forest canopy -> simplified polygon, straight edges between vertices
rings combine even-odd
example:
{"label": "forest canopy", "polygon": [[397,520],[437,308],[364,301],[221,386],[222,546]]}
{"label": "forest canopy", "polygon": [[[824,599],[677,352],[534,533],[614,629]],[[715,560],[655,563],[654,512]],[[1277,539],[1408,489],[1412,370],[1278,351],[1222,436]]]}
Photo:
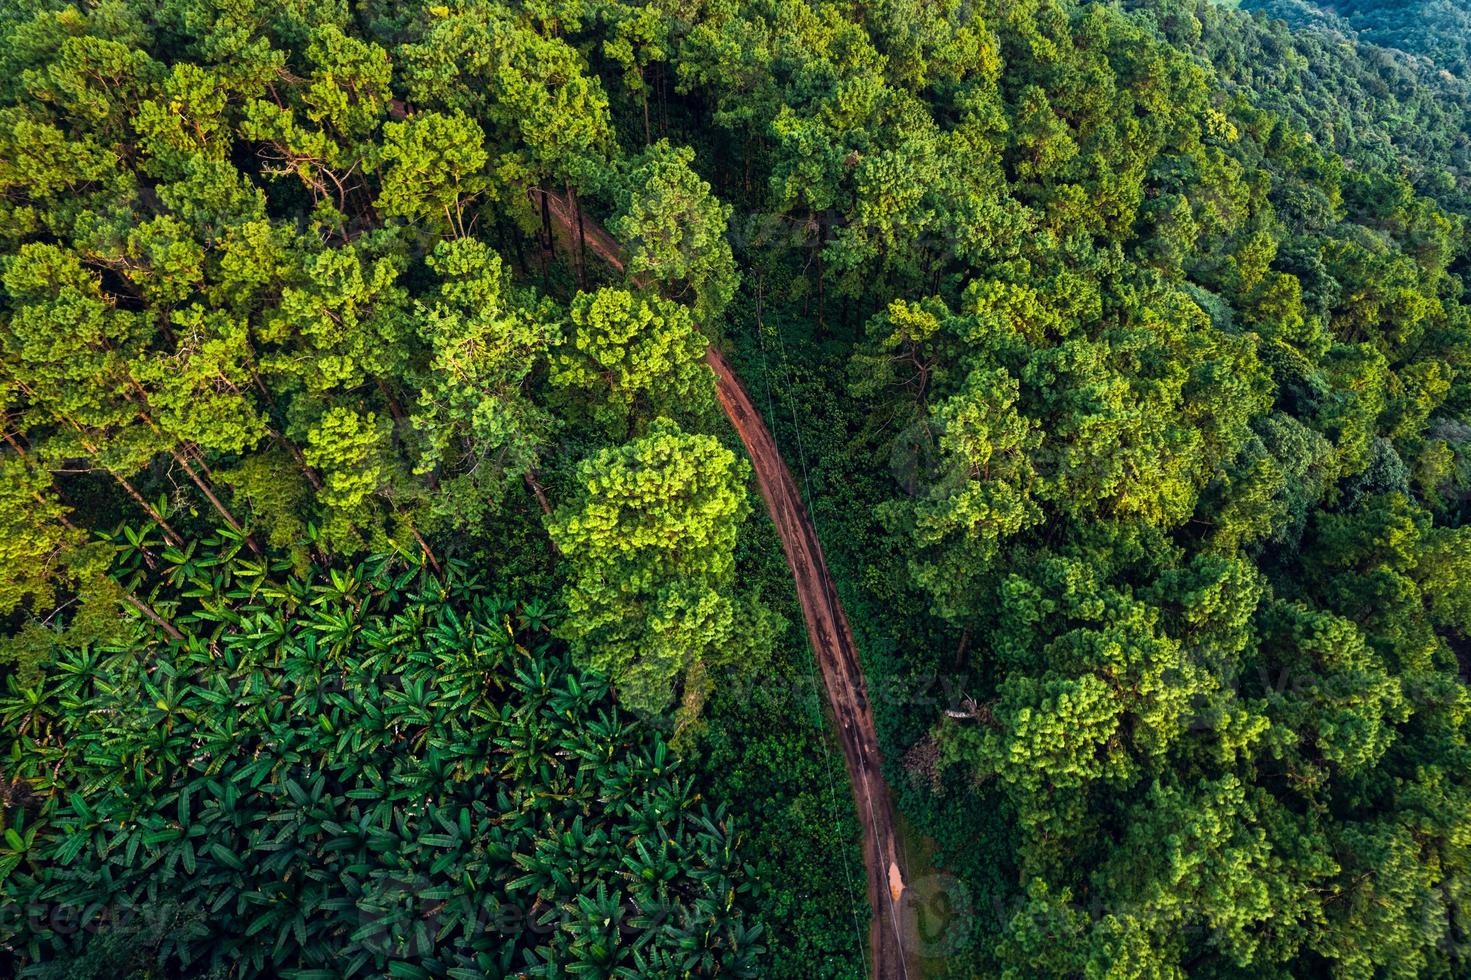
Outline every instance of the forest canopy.
{"label": "forest canopy", "polygon": [[965,920],[917,953],[934,976],[1456,978],[1471,969],[1471,425],[1471,111],[1463,5],[1273,4],[1254,14],[1200,0],[834,3],[829,0],[329,2],[4,0],[0,12],[0,742],[4,756],[0,941],[4,972],[36,976],[860,976],[866,973],[858,826],[781,548],[706,350],[725,351],[775,435],[852,618],[887,777],[903,820],[911,880],[945,881]]}

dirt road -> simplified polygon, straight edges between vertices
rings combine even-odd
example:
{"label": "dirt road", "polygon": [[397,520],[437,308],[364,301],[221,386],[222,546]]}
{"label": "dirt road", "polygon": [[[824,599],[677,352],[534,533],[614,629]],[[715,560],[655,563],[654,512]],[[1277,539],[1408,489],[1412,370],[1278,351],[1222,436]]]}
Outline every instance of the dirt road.
{"label": "dirt road", "polygon": [[807,631],[818,662],[836,722],[859,818],[864,830],[863,849],[871,909],[870,947],[875,980],[908,977],[904,945],[904,878],[889,791],[880,770],[878,744],[864,678],[852,636],[812,522],[805,509],[792,476],[771,435],[738,378],[720,353],[711,346],[705,356],[716,376],[718,398],[752,460],[760,490],[779,535],[796,587]]}
{"label": "dirt road", "polygon": [[[733,369],[715,348],[708,347],[705,358],[716,376],[718,400],[751,457],[760,491],[777,530],[793,577],[809,638],[818,663],[842,747],[863,836],[868,899],[872,910],[869,939],[872,975],[876,980],[903,980],[916,975],[905,938],[914,935],[906,914],[906,878],[899,849],[892,803],[881,772],[879,748],[864,677],[852,635],[814,527],[792,477],[771,434]],[[624,255],[616,240],[584,215],[580,228],[587,248],[622,272]],[[579,222],[566,201],[557,194],[545,195],[550,214],[576,246]]]}

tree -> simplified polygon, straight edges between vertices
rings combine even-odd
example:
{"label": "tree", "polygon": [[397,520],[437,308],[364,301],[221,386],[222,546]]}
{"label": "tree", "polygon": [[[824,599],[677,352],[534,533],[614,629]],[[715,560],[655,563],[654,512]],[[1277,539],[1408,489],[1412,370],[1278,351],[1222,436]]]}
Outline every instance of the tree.
{"label": "tree", "polygon": [[[608,99],[596,74],[590,73],[581,54],[563,38],[533,29],[506,10],[489,4],[434,17],[422,34],[401,49],[405,80],[411,101],[430,110],[464,111],[482,124],[491,146],[491,165],[501,186],[522,188],[561,187],[566,191],[574,213],[580,213],[578,190],[602,184],[615,143]],[[544,200],[541,204],[542,249],[549,254],[554,246],[550,218]],[[575,254],[580,283],[584,277],[580,244]]]}
{"label": "tree", "polygon": [[49,610],[54,604],[57,580],[65,578],[59,570],[65,566],[70,552],[78,546],[80,534],[64,522],[66,509],[47,495],[51,487],[51,475],[38,471],[19,456],[0,457],[0,537],[0,615],[8,616],[20,607],[30,611]]}
{"label": "tree", "polygon": [[579,293],[570,304],[571,333],[554,355],[550,382],[556,387],[570,390],[575,406],[588,406],[599,427],[620,439],[632,434],[660,416],[705,422],[712,416],[715,402],[712,374],[704,363],[705,338],[696,330],[689,308],[658,297],[644,297],[609,287],[594,293]]}
{"label": "tree", "polygon": [[429,222],[437,226],[441,221],[455,238],[467,235],[466,205],[488,189],[488,181],[483,172],[488,158],[480,125],[459,111],[453,114],[421,113],[405,121],[385,123],[381,163],[384,169],[383,186],[375,205],[385,215]]}
{"label": "tree", "polygon": [[322,474],[321,500],[331,514],[325,529],[329,539],[351,546],[360,529],[374,525],[368,514],[369,501],[384,489],[389,480],[388,457],[389,423],[372,412],[361,413],[345,406],[334,406],[327,409],[308,433],[304,450],[306,462]]}
{"label": "tree", "polygon": [[282,290],[280,301],[259,333],[265,343],[281,345],[281,353],[263,359],[266,370],[294,379],[315,393],[354,388],[369,382],[389,388],[402,377],[409,353],[405,344],[407,292],[398,282],[401,270],[397,256],[378,252],[388,242],[361,240],[353,245],[323,250],[303,256],[299,279]]}
{"label": "tree", "polygon": [[609,228],[628,251],[626,274],[630,282],[658,284],[672,299],[690,301],[698,321],[713,326],[733,296],[739,280],[726,234],[731,209],[714,198],[709,184],[693,171],[694,151],[687,147],[675,148],[662,139],[634,160],[620,193],[621,205]]}
{"label": "tree", "polygon": [[167,453],[234,530],[241,531],[243,527],[201,474],[199,452],[181,433],[167,431],[154,419],[148,394],[133,371],[154,337],[154,329],[148,318],[121,308],[102,288],[101,276],[84,267],[75,252],[44,243],[27,244],[6,271],[5,285],[16,305],[0,339],[7,355],[7,371],[33,413],[54,423],[58,430],[45,445],[45,454],[90,458],[111,474],[168,534],[173,533],[162,516],[128,481],[157,454]]}
{"label": "tree", "polygon": [[929,591],[941,616],[962,618],[970,614],[972,597],[978,594],[976,579],[987,575],[1005,540],[1041,520],[1042,511],[1030,492],[1038,478],[1030,457],[1044,442],[1032,421],[1016,413],[1019,383],[1002,369],[977,370],[970,374],[960,392],[936,406],[929,420],[938,434],[938,470],[919,499],[889,507],[887,515],[893,525],[907,529],[914,555],[910,564],[916,582]]}
{"label": "tree", "polygon": [[524,309],[513,296],[499,257],[477,240],[467,238],[439,243],[427,263],[442,279],[435,297],[417,302],[416,330],[430,353],[412,423],[420,443],[416,473],[428,474],[437,486],[435,509],[460,527],[470,523],[504,498],[508,479],[533,478],[538,456],[555,420],[530,397],[531,383],[561,335],[547,307]]}
{"label": "tree", "polygon": [[[273,177],[300,180],[316,206],[316,217],[344,238],[347,222],[369,220],[367,187],[360,177],[372,158],[374,134],[388,106],[391,65],[384,49],[375,43],[349,35],[334,23],[320,23],[304,27],[307,42],[304,53],[306,77],[278,78],[264,78],[264,90],[246,104],[242,135],[265,144],[265,172]],[[272,87],[277,80],[287,82],[283,96]]]}
{"label": "tree", "polygon": [[755,596],[736,589],[734,549],[738,527],[749,506],[742,484],[750,470],[711,436],[688,434],[661,418],[639,439],[595,453],[577,466],[577,495],[548,519],[547,529],[569,564],[570,578],[565,594],[569,614],[562,627],[578,661],[607,674],[616,686],[621,702],[642,713],[666,712],[681,686],[685,692],[684,723],[698,714],[709,672],[735,664],[753,670],[770,651],[775,619]]}

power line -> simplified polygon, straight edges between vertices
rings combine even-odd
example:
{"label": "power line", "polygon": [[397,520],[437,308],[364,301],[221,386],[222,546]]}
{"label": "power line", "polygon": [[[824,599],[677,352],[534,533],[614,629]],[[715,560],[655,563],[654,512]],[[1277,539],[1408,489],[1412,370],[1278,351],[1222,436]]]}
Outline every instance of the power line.
{"label": "power line", "polygon": [[[785,350],[785,345],[779,329],[777,335],[781,348],[783,371],[787,381],[785,394],[796,437],[799,460],[803,473],[807,497],[811,500],[811,489],[799,424],[791,390],[791,373]],[[761,306],[762,302],[758,287],[757,312],[755,327],[761,358],[762,378],[768,405],[767,416],[776,419]],[[829,802],[834,813],[839,812],[832,760],[832,748],[824,732],[821,740],[828,784]],[[818,692],[820,682],[816,662],[817,650],[807,662],[814,706],[818,720],[823,718],[822,701]],[[849,855],[844,847],[842,857],[850,907],[854,893],[854,882]],[[861,919],[854,917],[854,923],[859,959],[863,960],[866,946]],[[870,814],[872,819],[871,804],[869,800]]]}

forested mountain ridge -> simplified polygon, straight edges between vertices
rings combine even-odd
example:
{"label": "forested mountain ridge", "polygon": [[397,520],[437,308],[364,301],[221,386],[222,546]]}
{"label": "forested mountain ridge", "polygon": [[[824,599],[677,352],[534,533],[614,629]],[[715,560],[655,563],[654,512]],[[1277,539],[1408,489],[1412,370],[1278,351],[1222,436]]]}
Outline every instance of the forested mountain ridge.
{"label": "forested mountain ridge", "polygon": [[1295,26],[1305,26],[1319,22],[1378,46],[1397,49],[1421,56],[1434,65],[1463,79],[1471,78],[1471,5],[1462,0],[1429,0],[1423,3],[1384,3],[1377,0],[1332,0],[1323,4],[1294,0],[1243,4],[1250,9],[1261,9],[1272,16],[1282,18]]}
{"label": "forested mountain ridge", "polygon": [[1255,103],[1284,116],[1338,153],[1367,168],[1405,171],[1417,190],[1464,214],[1467,210],[1468,176],[1471,170],[1471,138],[1467,121],[1471,106],[1471,81],[1452,77],[1424,59],[1369,43],[1341,25],[1276,19],[1291,13],[1278,7],[1263,7],[1251,15],[1217,3],[1155,5],[1143,3],[1129,5],[1156,23],[1166,39],[1213,66],[1223,84],[1241,89]]}
{"label": "forested mountain ridge", "polygon": [[[2,923],[6,967],[32,974],[517,976],[856,975],[853,817],[829,767],[789,586],[702,352],[724,345],[798,474],[852,619],[898,804],[968,911],[927,949],[926,968],[961,976],[1459,976],[1467,970],[1471,811],[1467,633],[1471,630],[1471,405],[1466,94],[1455,72],[1188,0],[1127,4],[777,0],[398,4],[11,0],[0,45],[0,558],[6,786],[0,880],[9,907],[41,910]],[[596,261],[584,219],[556,229],[537,189],[553,190],[628,246],[625,270]],[[167,893],[209,914],[143,929],[128,914]],[[520,913],[512,936],[467,911],[491,905]]]}
{"label": "forested mountain ridge", "polygon": [[1417,191],[1464,215],[1471,209],[1471,81],[1451,76],[1425,59],[1371,44],[1342,24],[1292,18],[1290,9],[1268,5],[1252,15],[1215,3],[1155,5],[1147,2],[1129,5],[1157,25],[1165,39],[1213,66],[1223,84],[1239,90],[1256,104],[1282,115],[1357,166],[1405,173]]}

